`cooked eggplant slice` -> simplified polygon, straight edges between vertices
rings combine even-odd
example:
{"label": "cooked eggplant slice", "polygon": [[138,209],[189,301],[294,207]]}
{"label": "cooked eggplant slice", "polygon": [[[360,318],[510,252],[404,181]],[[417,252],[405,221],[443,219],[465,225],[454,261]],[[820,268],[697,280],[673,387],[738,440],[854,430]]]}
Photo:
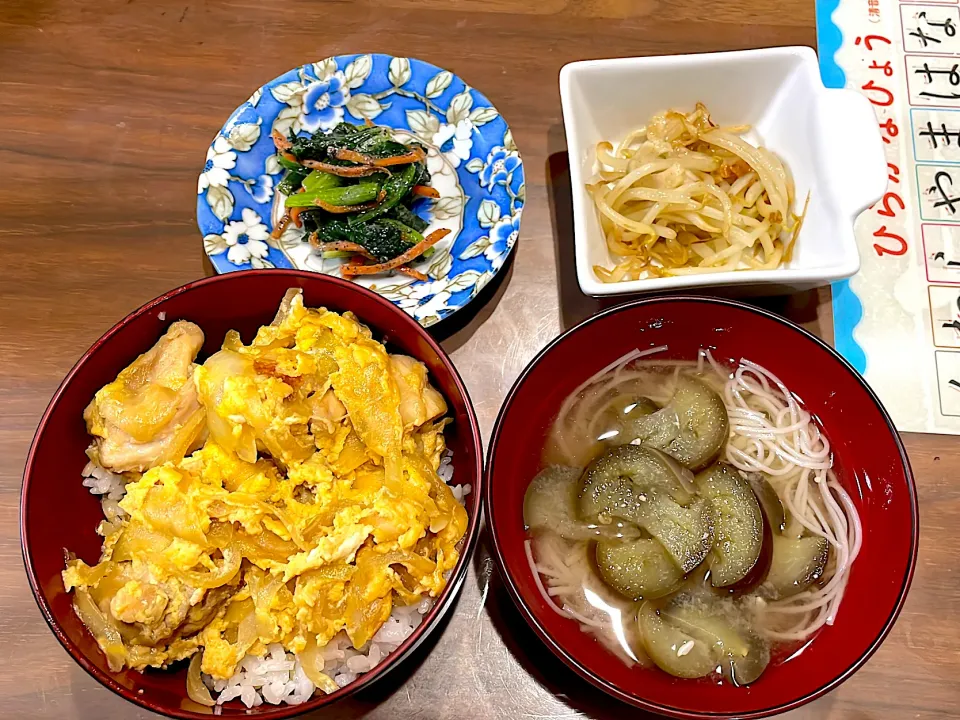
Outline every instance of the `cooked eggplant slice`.
{"label": "cooked eggplant slice", "polygon": [[729,423],[725,405],[719,395],[701,380],[687,376],[681,376],[675,393],[669,404],[662,410],[637,421],[638,437],[643,443],[661,450],[678,460],[681,464],[695,471],[706,467],[717,458],[729,435]]}
{"label": "cooked eggplant slice", "polygon": [[708,503],[701,498],[695,498],[683,488],[678,477],[654,451],[634,444],[612,448],[592,463],[584,473],[579,501],[580,517],[586,521],[602,524],[615,519],[636,523],[661,542],[681,570],[687,573],[703,561],[710,549],[713,539],[712,516]]}
{"label": "cooked eggplant slice", "polygon": [[760,473],[747,473],[747,478],[761,506],[773,532],[777,534],[782,534],[786,526],[786,514],[780,497],[764,475]]}
{"label": "cooked eggplant slice", "polygon": [[605,420],[602,425],[606,430],[599,439],[612,446],[627,444],[636,439],[639,433],[638,426],[642,427],[643,419],[657,412],[660,408],[651,400],[644,396],[627,394],[618,396],[605,410]]}
{"label": "cooked eggplant slice", "polygon": [[609,586],[628,599],[636,601],[661,597],[676,589],[683,580],[685,576],[661,544],[656,539],[639,539],[625,542],[603,541],[597,543],[595,556],[597,568],[601,577]]}
{"label": "cooked eggplant slice", "polygon": [[773,534],[765,514],[763,514],[763,534],[760,554],[752,569],[739,581],[729,586],[717,589],[741,595],[753,591],[764,583],[772,563],[773,549]]}
{"label": "cooked eggplant slice", "polygon": [[621,521],[603,525],[580,520],[577,511],[577,497],[580,487],[580,471],[574,468],[553,465],[541,471],[533,480],[525,493],[523,511],[524,523],[530,530],[550,530],[569,540],[585,540],[607,538],[636,538],[641,534],[635,525]]}
{"label": "cooked eggplant slice", "polygon": [[703,640],[695,637],[664,621],[650,603],[645,603],[638,614],[638,623],[644,648],[657,666],[671,675],[681,678],[698,678],[706,676],[715,671],[719,664],[711,645]]}
{"label": "cooked eggplant slice", "polygon": [[692,571],[706,559],[714,543],[713,515],[711,511],[710,503],[703,498],[696,498],[685,506],[681,506],[668,497],[653,493],[649,498],[643,515],[636,522],[659,541],[684,573]]}
{"label": "cooked eggplant slice", "polygon": [[585,519],[595,518],[603,514],[632,520],[647,499],[647,495],[655,490],[668,494],[672,499],[681,504],[689,503],[693,497],[683,487],[674,471],[652,451],[637,445],[622,445],[606,451],[588,465],[583,475],[579,509]]}
{"label": "cooked eggplant slice", "polygon": [[803,590],[822,576],[825,570],[829,556],[829,544],[826,539],[819,537],[806,537],[795,539],[776,536],[773,539],[773,557],[764,588],[772,598],[777,599],[791,596]]}
{"label": "cooked eggplant slice", "polygon": [[725,657],[721,665],[721,669],[727,680],[737,687],[747,685],[756,681],[764,672],[770,661],[770,647],[761,637],[753,633],[746,633],[746,640],[749,648],[746,656],[737,658]]}
{"label": "cooked eggplant slice", "polygon": [[714,543],[710,562],[711,582],[715,587],[729,587],[743,580],[754,567],[760,557],[763,546],[763,518],[758,501],[748,482],[730,465],[719,463],[696,476],[696,485],[700,494],[709,499],[713,510],[714,530]]}
{"label": "cooked eggplant slice", "polygon": [[660,613],[665,622],[674,626],[685,633],[709,645],[716,663],[730,681],[736,685],[744,685],[754,682],[762,673],[770,661],[769,647],[761,638],[746,627],[731,601],[714,600],[710,602],[679,595]]}

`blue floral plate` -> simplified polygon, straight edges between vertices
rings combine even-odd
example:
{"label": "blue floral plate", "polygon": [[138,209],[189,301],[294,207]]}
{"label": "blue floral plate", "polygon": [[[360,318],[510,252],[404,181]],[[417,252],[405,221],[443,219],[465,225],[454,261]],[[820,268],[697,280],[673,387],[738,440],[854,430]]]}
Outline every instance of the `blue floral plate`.
{"label": "blue floral plate", "polygon": [[290,226],[278,240],[269,233],[282,214],[283,196],[274,190],[284,172],[275,158],[271,130],[304,134],[331,129],[341,121],[361,123],[366,119],[393,129],[400,140],[416,139],[428,149],[427,163],[440,199],[420,203],[416,210],[430,225],[425,234],[439,228],[452,229],[431,257],[413,265],[430,279],[421,282],[399,274],[356,279],[406,310],[424,326],[431,326],[470,302],[501,268],[517,240],[525,194],[523,166],[507,125],[487,99],[456,76],[420,60],[376,54],[338,56],[294,69],[264,85],[233,113],[211,144],[198,183],[197,216],[205,251],[218,273],[254,268],[297,268],[338,275],[342,260],[321,258],[304,238],[302,230]]}

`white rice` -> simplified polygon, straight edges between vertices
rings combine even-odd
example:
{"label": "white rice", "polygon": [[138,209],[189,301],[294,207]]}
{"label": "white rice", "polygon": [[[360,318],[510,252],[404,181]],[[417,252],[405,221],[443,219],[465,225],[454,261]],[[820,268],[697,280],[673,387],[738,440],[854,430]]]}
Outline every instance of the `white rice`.
{"label": "white rice", "polygon": [[115,525],[128,515],[120,506],[119,501],[126,495],[125,479],[122,475],[113,473],[90,460],[82,471],[83,479],[82,484],[89,489],[91,493],[100,497],[105,520],[100,523],[96,530],[104,538],[119,526]]}
{"label": "white rice", "polygon": [[272,704],[288,703],[297,704],[304,702],[313,695],[315,687],[306,676],[299,661],[292,653],[287,653],[281,644],[275,643],[268,646],[268,654],[261,658],[254,656],[248,656],[242,660],[235,674],[228,680],[214,680],[209,676],[203,674],[203,680],[210,690],[220,693],[218,700],[219,704],[235,699],[240,699],[248,708],[261,705],[265,700]]}
{"label": "white rice", "polygon": [[[303,671],[300,661],[294,653],[286,652],[280,643],[269,645],[265,657],[249,655],[242,660],[234,674],[228,680],[215,680],[207,674],[202,675],[203,681],[216,695],[216,714],[224,703],[237,699],[250,709],[264,703],[297,705],[307,701],[314,695],[316,688]],[[367,645],[359,650],[353,648],[344,631],[334,637],[321,652],[324,658],[324,672],[341,688],[355,681],[358,676],[373,669],[410,636],[421,624],[424,616],[434,604],[434,598],[424,598],[419,604],[405,607],[395,606],[390,616]],[[83,485],[100,497],[108,523],[126,514],[117,503],[125,494],[125,479],[90,461],[83,471]],[[455,498],[462,504],[473,489],[470,484],[451,485],[453,475],[452,452],[448,450],[441,459],[438,475],[451,489]]]}
{"label": "white rice", "polygon": [[90,460],[82,471],[83,478],[82,485],[88,488],[92,494],[104,496],[108,499],[119,501],[125,494],[125,482],[123,476],[109,471]]}

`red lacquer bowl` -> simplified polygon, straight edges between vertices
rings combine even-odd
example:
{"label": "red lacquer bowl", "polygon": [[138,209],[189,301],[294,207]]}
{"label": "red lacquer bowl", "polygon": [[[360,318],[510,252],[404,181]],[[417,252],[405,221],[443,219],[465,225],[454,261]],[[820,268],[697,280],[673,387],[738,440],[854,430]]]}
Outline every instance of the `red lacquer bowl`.
{"label": "red lacquer bowl", "polygon": [[[498,418],[488,452],[486,504],[495,553],[512,596],[527,621],[557,656],[584,678],[615,697],[644,709],[678,718],[758,718],[795,708],[831,690],[859,669],[887,636],[904,602],[914,570],[918,541],[918,516],[916,492],[906,454],[888,415],[862,378],[832,349],[805,331],[770,313],[734,302],[702,298],[668,298],[637,301],[599,314],[559,337],[537,356],[515,383]],[[833,447],[838,476],[856,503],[864,528],[863,550],[854,565],[836,624],[823,630],[802,654],[787,663],[770,667],[756,683],[743,689],[709,682],[675,679],[657,669],[629,668],[582,631],[575,622],[558,616],[542,599],[524,554],[523,495],[538,469],[539,454],[547,429],[565,397],[580,383],[627,352],[667,344],[668,350],[656,358],[695,359],[700,346],[710,348],[724,363],[747,358],[776,374],[821,422]]]}
{"label": "red lacquer bowl", "polygon": [[357,285],[325,275],[288,270],[262,270],[223,275],[188,284],[159,297],[122,320],[94,344],[63,381],[42,418],[27,460],[21,495],[21,541],[26,569],[35,598],[48,624],[69,654],[94,678],[123,697],[150,710],[179,718],[207,718],[213,711],[189,700],[185,691],[186,670],[112,673],[97,645],[75,616],[60,577],[66,547],[92,565],[99,559],[100,540],[94,531],[103,514],[98,500],[81,485],[81,471],[86,462],[84,451],[89,443],[81,413],[98,388],[114,379],[120,370],[153,345],[171,322],[182,318],[197,323],[207,335],[201,358],[219,349],[226,330],[237,329],[248,343],[259,326],[270,323],[287,288],[302,287],[306,305],[353,312],[391,349],[418,358],[427,365],[433,382],[446,396],[454,422],[447,430],[457,482],[474,485],[466,506],[470,521],[462,546],[461,558],[444,591],[415,633],[375,669],[342,690],[296,706],[262,705],[250,711],[235,701],[224,705],[223,715],[285,718],[332,703],[366,686],[396,666],[418,646],[451,607],[465,576],[479,527],[482,449],[476,418],[465,386],[447,355],[422,327],[390,302]]}

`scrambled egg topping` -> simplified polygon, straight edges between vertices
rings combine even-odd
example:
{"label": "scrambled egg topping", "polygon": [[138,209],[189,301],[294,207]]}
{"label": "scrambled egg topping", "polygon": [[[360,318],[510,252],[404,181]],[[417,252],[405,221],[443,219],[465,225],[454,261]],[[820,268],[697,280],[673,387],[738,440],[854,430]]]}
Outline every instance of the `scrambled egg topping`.
{"label": "scrambled egg topping", "polygon": [[[467,514],[437,473],[443,453],[446,403],[428,381],[425,365],[409,357],[390,354],[352,314],[305,308],[299,291],[289,291],[273,324],[261,327],[252,343],[245,346],[236,332],[228,332],[221,350],[199,365],[193,363],[204,339],[199,327],[183,321],[174,323],[158,344],[97,393],[84,415],[92,437],[91,458],[126,478],[126,494],[98,530],[104,537],[101,561],[92,568],[77,558],[69,561],[62,577],[81,619],[97,639],[114,668],[162,667],[202,651],[201,669],[215,678],[229,678],[245,654],[263,654],[272,642],[309,658],[343,630],[358,649],[365,645],[388,618],[395,604],[408,605],[439,594],[458,559],[457,545],[467,528]],[[321,688],[332,688],[315,670],[309,674]]]}

